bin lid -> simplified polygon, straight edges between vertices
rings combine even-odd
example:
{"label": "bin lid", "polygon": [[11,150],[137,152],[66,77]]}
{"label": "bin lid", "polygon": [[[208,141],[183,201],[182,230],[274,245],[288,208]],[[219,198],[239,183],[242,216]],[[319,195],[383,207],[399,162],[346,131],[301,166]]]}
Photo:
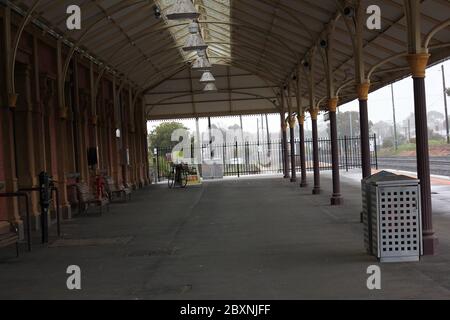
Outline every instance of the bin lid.
{"label": "bin lid", "polygon": [[418,183],[419,181],[418,179],[414,178],[404,175],[399,175],[383,170],[379,172],[368,177],[364,179],[363,178],[363,183],[379,184],[382,183],[390,183],[388,182],[395,183],[403,182],[410,183]]}

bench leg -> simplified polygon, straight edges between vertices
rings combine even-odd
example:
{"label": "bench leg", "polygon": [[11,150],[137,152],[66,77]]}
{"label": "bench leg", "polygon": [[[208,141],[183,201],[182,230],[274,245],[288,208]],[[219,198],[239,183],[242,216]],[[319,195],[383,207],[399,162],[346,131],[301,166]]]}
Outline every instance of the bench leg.
{"label": "bench leg", "polygon": [[16,245],[16,258],[20,257],[19,256],[19,243],[17,240]]}

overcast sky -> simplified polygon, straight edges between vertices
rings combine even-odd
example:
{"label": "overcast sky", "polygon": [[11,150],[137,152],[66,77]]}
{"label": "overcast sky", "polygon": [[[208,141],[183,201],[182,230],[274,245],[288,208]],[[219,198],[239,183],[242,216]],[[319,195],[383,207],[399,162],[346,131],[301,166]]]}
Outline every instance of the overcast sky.
{"label": "overcast sky", "polygon": [[[426,78],[427,110],[429,111],[433,110],[444,113],[444,102],[442,76],[441,66],[444,65],[446,81],[446,86],[450,88],[450,59],[445,62],[434,66],[427,69]],[[373,92],[369,96],[369,119],[374,122],[383,121],[393,122],[393,117],[391,91],[390,85]],[[411,76],[398,82],[394,83],[394,94],[397,123],[403,121],[410,113],[414,112],[413,81]],[[340,111],[359,111],[357,99],[340,107]]]}
{"label": "overcast sky", "polygon": [[[427,69],[426,80],[427,106],[428,111],[434,110],[444,114],[444,102],[442,78],[441,65],[445,67],[446,86],[450,88],[450,60],[443,62]],[[390,85],[374,92],[369,95],[369,120],[376,122],[381,121],[392,122],[393,116]],[[413,89],[413,79],[410,77],[394,83],[394,93],[397,124],[406,118],[410,113],[414,112]],[[244,131],[256,133],[258,121],[261,121],[261,117],[253,116],[243,116],[243,123]],[[223,117],[212,119],[212,123],[224,127],[228,127],[240,123],[239,117]],[[279,132],[280,128],[280,120],[279,115],[269,115],[268,117],[270,132]],[[354,111],[359,111],[358,100],[355,100],[339,107],[339,112]],[[195,120],[183,120],[182,123],[192,131],[195,131]],[[200,119],[199,123],[200,131],[205,132],[207,129],[207,119]],[[152,121],[148,125],[150,131],[161,122]],[[450,99],[447,97],[448,104],[450,108]],[[322,116],[319,116],[319,122],[322,122]],[[306,130],[310,127],[308,120]],[[265,117],[264,120],[263,118],[265,128]]]}

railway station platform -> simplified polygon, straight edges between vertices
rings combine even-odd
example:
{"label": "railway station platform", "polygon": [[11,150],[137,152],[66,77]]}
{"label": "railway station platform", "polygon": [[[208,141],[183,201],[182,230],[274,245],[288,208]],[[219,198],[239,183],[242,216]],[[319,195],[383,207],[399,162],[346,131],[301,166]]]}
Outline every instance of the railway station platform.
{"label": "railway station platform", "polygon": [[[431,94],[426,80],[427,68],[450,58],[450,2],[442,0],[376,1],[319,0],[245,0],[97,1],[1,0],[0,11],[0,298],[179,299],[425,298],[450,298],[450,222],[446,209],[447,185],[431,186],[427,95]],[[413,97],[417,176],[420,181],[420,205],[423,257],[420,263],[382,265],[382,290],[367,290],[367,267],[377,262],[364,252],[362,226],[359,221],[361,206],[360,177],[368,178],[372,172],[372,154],[378,151],[368,112],[375,104],[369,94],[408,76],[413,86],[401,93]],[[194,157],[200,165],[217,156],[212,147],[224,134],[212,127],[211,118],[242,117],[230,140],[236,143],[229,162],[238,169],[250,157],[238,152],[238,138],[244,142],[243,116],[275,115],[281,176],[206,182],[200,186],[169,190],[166,185],[157,185],[160,160],[174,168],[173,154],[159,154],[158,150],[166,146],[152,142],[148,121],[195,121],[195,137],[171,130],[171,142],[184,142],[182,152],[169,142],[167,146],[183,158],[201,142],[209,144],[209,155]],[[359,107],[358,125],[349,124],[358,139],[339,137],[338,109],[354,100]],[[116,194],[131,195],[132,201],[111,205],[111,210],[103,215],[76,213],[92,203],[105,208]],[[361,172],[343,173],[340,156],[342,141],[361,163]],[[66,286],[68,265],[81,267],[82,290],[69,291]],[[33,251],[14,258],[14,244],[24,239],[34,229]],[[53,226],[48,240],[46,231],[54,216],[62,220],[62,236],[57,238]],[[187,174],[164,170],[163,176],[187,182]],[[323,145],[322,119],[328,120],[326,134],[330,144]],[[199,121],[208,119],[207,132],[200,133]],[[41,228],[43,241],[46,245],[38,245]],[[265,153],[257,142],[257,155]],[[332,173],[323,171],[330,164]]]}
{"label": "railway station platform", "polygon": [[[364,252],[362,226],[359,222],[360,200],[359,172],[342,173],[342,184],[346,197],[342,206],[329,206],[331,175],[323,172],[323,194],[314,197],[306,190],[277,176],[270,177],[231,179],[207,182],[200,186],[168,190],[166,185],[154,185],[136,192],[131,203],[113,206],[109,214],[81,216],[63,223],[63,239],[52,239],[47,247],[36,244],[32,253],[23,253],[20,259],[13,258],[13,251],[2,250],[0,261],[0,283],[9,290],[0,290],[0,299],[76,299],[80,298],[99,299],[392,299],[450,299],[450,293],[450,217],[445,209],[450,203],[444,192],[450,193],[450,186],[435,186],[441,191],[433,199],[435,229],[440,241],[438,255],[423,257],[420,263],[380,264]],[[69,291],[66,287],[66,267],[73,264],[81,266],[82,290]],[[368,276],[367,267],[375,264],[381,267],[381,290],[368,290],[366,284]]]}

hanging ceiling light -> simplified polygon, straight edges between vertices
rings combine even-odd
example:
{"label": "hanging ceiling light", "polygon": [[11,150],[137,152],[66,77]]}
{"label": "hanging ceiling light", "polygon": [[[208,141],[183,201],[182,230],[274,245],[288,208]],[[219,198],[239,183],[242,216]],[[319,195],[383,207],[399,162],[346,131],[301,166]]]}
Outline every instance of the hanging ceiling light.
{"label": "hanging ceiling light", "polygon": [[166,18],[169,20],[182,20],[187,19],[194,20],[198,18],[199,14],[195,8],[191,0],[176,0],[175,4],[174,4],[167,10],[166,14]]}
{"label": "hanging ceiling light", "polygon": [[208,46],[204,41],[201,36],[199,32],[199,28],[198,23],[194,22],[190,24],[189,29],[190,34],[189,35],[186,43],[184,47],[183,48],[184,51],[196,51],[206,50]]}
{"label": "hanging ceiling light", "polygon": [[205,92],[214,92],[218,91],[217,87],[216,87],[215,83],[211,82],[212,83],[207,83],[204,89]]}
{"label": "hanging ceiling light", "polygon": [[155,19],[160,19],[161,17],[161,10],[158,5],[154,5],[153,8]]}
{"label": "hanging ceiling light", "polygon": [[197,71],[209,71],[212,67],[211,63],[210,62],[207,57],[199,54],[199,56],[196,60],[192,66],[192,70]]}
{"label": "hanging ceiling light", "polygon": [[215,79],[212,73],[208,71],[205,71],[202,76],[200,80],[200,83],[208,83],[215,82]]}

